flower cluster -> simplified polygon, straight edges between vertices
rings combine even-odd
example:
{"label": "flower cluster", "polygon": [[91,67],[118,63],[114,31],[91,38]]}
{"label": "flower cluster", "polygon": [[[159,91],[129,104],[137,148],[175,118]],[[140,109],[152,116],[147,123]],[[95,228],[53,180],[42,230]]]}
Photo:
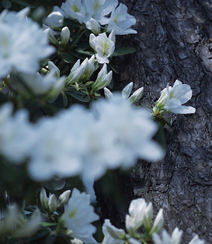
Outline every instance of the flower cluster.
{"label": "flower cluster", "polygon": [[59,27],[63,25],[64,18],[68,18],[76,20],[81,24],[84,23],[89,30],[96,34],[100,34],[100,28],[104,26],[107,32],[115,31],[115,35],[136,34],[137,32],[130,27],[133,25],[135,25],[136,21],[135,17],[127,13],[127,7],[123,4],[118,5],[118,0],[66,0],[66,2],[62,4],[61,8],[55,6],[52,13],[48,16],[46,20],[46,24],[50,26]]}
{"label": "flower cluster", "polygon": [[[98,179],[105,173],[107,169],[114,169],[118,167],[127,168],[132,167],[136,162],[137,158],[155,161],[159,160],[163,157],[163,153],[157,143],[152,140],[157,128],[148,113],[142,109],[137,109],[124,100],[117,94],[110,100],[100,100],[94,103],[92,109],[89,111],[80,106],[73,106],[68,110],[60,112],[57,117],[42,119],[36,126],[28,123],[26,111],[21,110],[14,115],[16,116],[11,116],[12,107],[9,103],[2,107],[0,116],[1,122],[0,128],[1,134],[1,154],[13,162],[17,164],[23,163],[25,159],[29,159],[28,169],[31,176],[34,180],[47,180],[57,175],[61,177],[67,177],[80,174],[89,179]],[[19,125],[19,131],[15,130]],[[11,137],[5,135],[11,133]],[[13,150],[10,149],[13,144]],[[17,149],[19,157],[17,157]]]}

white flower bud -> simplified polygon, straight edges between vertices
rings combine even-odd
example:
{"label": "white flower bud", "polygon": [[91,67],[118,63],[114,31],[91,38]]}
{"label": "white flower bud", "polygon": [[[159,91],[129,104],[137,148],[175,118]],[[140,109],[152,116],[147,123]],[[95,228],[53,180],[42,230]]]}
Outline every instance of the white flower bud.
{"label": "white flower bud", "polygon": [[163,227],[164,223],[163,210],[164,209],[160,209],[159,213],[157,215],[152,228],[151,233],[157,232],[156,233],[160,232],[160,231]]}
{"label": "white flower bud", "polygon": [[104,94],[107,99],[111,99],[113,96],[113,94],[108,88],[104,87]]}
{"label": "white flower bud", "polygon": [[71,191],[69,190],[68,190],[64,192],[59,196],[58,208],[59,207],[67,203],[69,199]]}
{"label": "white flower bud", "polygon": [[56,194],[52,194],[49,199],[49,212],[51,213],[55,212],[58,205],[58,201],[56,196],[54,195]]}
{"label": "white flower bud", "polygon": [[65,44],[63,45],[67,44],[70,38],[70,31],[68,27],[64,27],[61,32],[60,37],[61,35],[61,40],[62,44]]}
{"label": "white flower bud", "polygon": [[107,71],[107,66],[105,63],[102,68],[98,74],[96,81],[93,84],[92,89],[95,91],[99,90],[109,85],[112,79],[112,72],[111,70],[108,74]]}
{"label": "white flower bud", "polygon": [[105,220],[105,224],[108,232],[114,239],[123,239],[125,237],[125,233],[124,230],[116,228],[116,227],[111,224],[109,220]]}
{"label": "white flower bud", "polygon": [[126,85],[122,91],[122,97],[123,99],[127,99],[130,95],[131,91],[132,93],[133,82],[130,82],[127,86]]}
{"label": "white flower bud", "polygon": [[40,193],[40,200],[41,204],[44,209],[48,209],[48,200],[45,189],[42,187]]}
{"label": "white flower bud", "polygon": [[142,87],[140,88],[133,93],[128,100],[129,100],[130,103],[134,103],[138,102],[141,98],[142,97],[144,88]]}
{"label": "white flower bud", "polygon": [[145,210],[144,211],[144,216],[143,223],[146,229],[150,229],[151,227],[151,223],[153,214],[153,210],[152,203],[149,203],[149,204]]}
{"label": "white flower bud", "polygon": [[203,240],[199,239],[198,235],[197,235],[187,244],[203,244],[206,242]]}
{"label": "white flower bud", "polygon": [[98,35],[101,31],[99,23],[95,20],[96,19],[91,18],[90,23],[91,30],[94,34]]}
{"label": "white flower bud", "polygon": [[43,31],[47,33],[48,33],[48,37],[50,42],[53,44],[57,45],[58,43],[58,42],[54,35],[54,31],[50,28],[48,28]]}

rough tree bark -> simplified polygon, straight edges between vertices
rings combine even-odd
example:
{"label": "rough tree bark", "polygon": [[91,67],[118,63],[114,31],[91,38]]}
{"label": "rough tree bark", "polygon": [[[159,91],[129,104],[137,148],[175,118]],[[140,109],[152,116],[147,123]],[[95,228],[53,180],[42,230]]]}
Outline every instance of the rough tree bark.
{"label": "rough tree bark", "polygon": [[138,163],[139,172],[132,172],[134,194],[138,197],[143,197],[148,201],[153,202],[155,212],[163,207],[165,217],[166,229],[171,233],[176,226],[184,231],[183,243],[187,243],[196,233],[210,244],[212,240],[212,144],[211,140],[212,126],[212,84],[211,80],[212,74],[212,45],[210,37],[212,37],[212,2],[205,0],[122,0],[128,7],[130,13],[136,17],[138,23],[134,27],[139,34],[125,37],[121,46],[136,46],[137,52],[121,62],[122,73],[119,79],[122,87],[132,80],[135,84],[135,89],[144,86],[145,90],[143,102],[152,105],[157,99],[161,90],[166,87],[168,81],[172,86],[176,78],[190,85],[193,91],[193,98],[188,104],[197,108],[195,115],[185,115],[172,116],[172,127],[165,130],[167,141],[167,155],[163,161],[153,164],[142,162]]}

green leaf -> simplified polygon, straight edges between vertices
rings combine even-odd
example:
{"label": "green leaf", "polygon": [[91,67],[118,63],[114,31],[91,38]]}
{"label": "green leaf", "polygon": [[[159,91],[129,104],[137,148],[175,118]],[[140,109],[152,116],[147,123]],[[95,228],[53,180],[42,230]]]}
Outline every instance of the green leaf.
{"label": "green leaf", "polygon": [[61,92],[63,99],[64,107],[67,107],[68,103],[68,99],[65,93],[63,92]]}
{"label": "green leaf", "polygon": [[21,5],[24,6],[32,8],[35,8],[35,6],[22,0],[10,0],[13,2]]}
{"label": "green leaf", "polygon": [[89,56],[92,56],[94,53],[90,51],[86,51],[81,49],[76,49],[76,52]]}
{"label": "green leaf", "polygon": [[8,0],[2,0],[2,4],[4,8],[9,9],[12,5],[10,1]]}
{"label": "green leaf", "polygon": [[166,139],[165,135],[164,130],[160,123],[158,123],[159,127],[158,131],[157,132],[155,137],[157,141],[161,146],[166,153],[167,144],[166,143]]}
{"label": "green leaf", "polygon": [[81,26],[79,22],[75,20],[72,20],[68,18],[65,18],[64,21],[64,26],[76,27],[80,27]]}
{"label": "green leaf", "polygon": [[69,91],[65,91],[65,94],[69,95],[82,102],[88,102],[90,101],[90,97],[84,93],[83,93],[79,91],[74,90],[76,89],[69,89]]}
{"label": "green leaf", "polygon": [[61,54],[61,58],[65,61],[63,62],[69,63],[73,63],[71,64],[75,63],[76,59],[75,61],[75,58],[74,58],[70,55],[66,53],[62,53],[64,54]]}
{"label": "green leaf", "polygon": [[108,65],[108,67],[116,73],[119,74],[119,71],[117,67],[114,63],[110,62]]}
{"label": "green leaf", "polygon": [[70,46],[71,48],[75,46],[80,40],[81,39],[83,34],[88,30],[86,29],[84,29],[80,34],[80,31],[77,33],[73,39],[73,40]]}
{"label": "green leaf", "polygon": [[113,56],[120,56],[130,54],[135,52],[137,50],[135,48],[129,47],[121,47],[123,48],[119,48],[114,51]]}

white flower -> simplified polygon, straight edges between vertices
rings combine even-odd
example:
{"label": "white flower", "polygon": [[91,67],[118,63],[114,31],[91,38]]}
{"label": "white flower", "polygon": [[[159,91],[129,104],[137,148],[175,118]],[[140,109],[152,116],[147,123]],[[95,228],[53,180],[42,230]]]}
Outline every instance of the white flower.
{"label": "white flower", "polygon": [[126,215],[126,221],[125,221],[127,232],[128,230],[129,234],[133,236],[137,229],[143,224],[144,218],[144,212],[146,208],[147,205],[144,199],[140,198],[141,199],[138,199],[131,201],[129,209],[129,214],[131,215]]}
{"label": "white flower", "polygon": [[138,32],[129,27],[133,25],[135,25],[136,21],[135,17],[127,13],[127,8],[124,4],[120,4],[111,14],[108,25],[107,29],[110,33],[113,29],[116,35],[137,34],[136,33]]}
{"label": "white flower", "polygon": [[1,107],[0,124],[0,153],[7,159],[13,163],[18,164],[24,163],[28,156],[29,151],[32,150],[33,145],[36,139],[32,126],[28,121],[28,115],[27,111],[23,110],[19,110],[14,116],[11,116],[12,108],[11,104],[6,104]]}
{"label": "white flower", "polygon": [[99,63],[109,63],[109,59],[108,59],[113,53],[115,49],[115,36],[113,30],[107,38],[106,33],[102,33],[97,36],[97,37],[92,33],[90,36],[89,42],[91,47],[95,50],[96,54],[96,57]]}
{"label": "white flower", "polygon": [[54,5],[53,10],[47,17],[45,21],[45,24],[51,27],[59,27],[63,26],[63,22],[66,15],[64,11],[57,6],[55,6]]}
{"label": "white flower", "polygon": [[67,44],[70,38],[70,32],[68,27],[64,27],[61,31],[61,40],[62,44]]}
{"label": "white flower", "polygon": [[145,210],[144,211],[144,216],[143,223],[146,230],[150,230],[151,226],[152,216],[153,218],[153,212],[152,203],[149,203]]}
{"label": "white flower", "polygon": [[86,10],[84,6],[83,5],[81,0],[66,0],[66,2],[64,3],[62,3],[61,9],[66,13],[67,17],[78,20],[79,23],[82,24],[85,18],[86,12]]}
{"label": "white flower", "polygon": [[110,220],[106,219],[102,228],[103,234],[104,234],[104,238],[102,244],[115,244],[113,243],[120,244],[124,244],[124,241],[122,239],[125,235],[125,234],[124,230],[120,229],[117,228],[110,223]]}
{"label": "white flower", "polygon": [[153,236],[153,240],[155,244],[180,244],[181,242],[182,234],[183,232],[177,228],[175,228],[172,234],[172,236],[169,235],[166,230],[163,230],[162,232],[162,236],[161,238],[158,234],[154,233]]}
{"label": "white flower", "polygon": [[0,21],[0,78],[7,76],[10,72],[14,69],[18,71],[28,73],[32,73],[36,72],[39,66],[38,62],[39,60],[48,56],[54,51],[54,48],[48,45],[48,34],[42,31],[41,32],[38,24],[29,19],[18,17],[18,14],[12,12],[4,14]]}
{"label": "white flower", "polygon": [[[130,103],[134,103],[138,102],[141,98],[143,94],[143,90],[144,88],[142,87],[138,89],[130,96],[130,95],[132,91],[133,86],[133,82],[130,82],[128,85],[123,88],[122,93],[122,97],[123,99],[127,99]],[[105,97],[109,99],[113,97],[113,93],[107,88],[105,86],[104,91]]]}
{"label": "white flower", "polygon": [[203,240],[199,239],[198,235],[194,235],[196,236],[188,243],[191,244],[203,244],[206,242]]}
{"label": "white flower", "polygon": [[[32,94],[37,95],[37,96],[44,95],[46,96],[46,100],[55,99],[64,88],[65,87],[66,77],[64,76],[60,77],[60,70],[55,66],[53,62],[49,61],[48,64],[48,68],[50,72],[43,76],[39,73],[31,74],[21,73],[20,76],[25,85],[24,85],[19,81],[19,77],[17,78],[13,76],[10,78],[10,82],[15,86],[19,93],[20,93],[28,97],[32,96]],[[28,89],[25,89],[27,85]]]}
{"label": "white flower", "polygon": [[157,129],[156,124],[152,121],[150,116],[146,110],[139,108],[134,107],[125,100],[118,94],[114,94],[113,99],[107,100],[101,100],[97,101],[94,105],[94,109],[98,112],[100,122],[104,124],[108,131],[107,134],[110,133],[113,137],[113,153],[114,165],[118,166],[122,166],[122,168],[128,168],[132,166],[136,162],[137,158],[140,158],[152,161],[160,160],[163,156],[163,152],[161,148],[151,139],[154,135]]}
{"label": "white flower", "polygon": [[192,96],[192,91],[190,86],[186,84],[181,84],[183,83],[178,80],[176,80],[173,87],[167,85],[167,88],[166,88],[161,91],[161,95],[157,102],[156,103],[154,109],[153,107],[154,114],[162,113],[165,109],[166,110],[170,111],[176,114],[184,114],[195,113],[195,108],[194,108],[190,106],[185,106],[181,104],[183,104],[190,100]]}
{"label": "white flower", "polygon": [[73,189],[72,195],[67,204],[65,207],[64,215],[60,218],[64,221],[65,227],[66,227],[72,231],[72,236],[83,241],[83,242],[88,243],[88,241],[91,237],[91,235],[95,233],[96,229],[91,223],[99,219],[98,215],[94,213],[94,209],[93,208],[90,204],[90,196],[84,193],[80,193],[77,189]]}
{"label": "white flower", "polygon": [[92,17],[94,19],[102,25],[104,25],[108,23],[108,18],[104,17],[113,11],[118,4],[118,0],[86,0],[84,2],[87,12],[87,14],[84,22],[88,25]]}
{"label": "white flower", "polygon": [[93,83],[92,88],[95,91],[99,90],[109,85],[112,79],[112,72],[111,70],[108,74],[107,71],[107,66],[105,63],[102,68],[98,74],[96,81]]}
{"label": "white flower", "polygon": [[4,215],[4,219],[0,219],[0,235],[11,235],[12,237],[19,238],[27,237],[31,236],[37,232],[40,226],[41,220],[41,214],[39,210],[40,209],[36,209],[28,220],[27,220],[26,216],[21,213],[18,208],[16,204],[13,205],[8,207],[7,211]]}
{"label": "white flower", "polygon": [[99,24],[95,19],[91,18],[89,22],[86,22],[86,27],[90,30],[96,35],[100,34],[101,30],[101,26]]}

